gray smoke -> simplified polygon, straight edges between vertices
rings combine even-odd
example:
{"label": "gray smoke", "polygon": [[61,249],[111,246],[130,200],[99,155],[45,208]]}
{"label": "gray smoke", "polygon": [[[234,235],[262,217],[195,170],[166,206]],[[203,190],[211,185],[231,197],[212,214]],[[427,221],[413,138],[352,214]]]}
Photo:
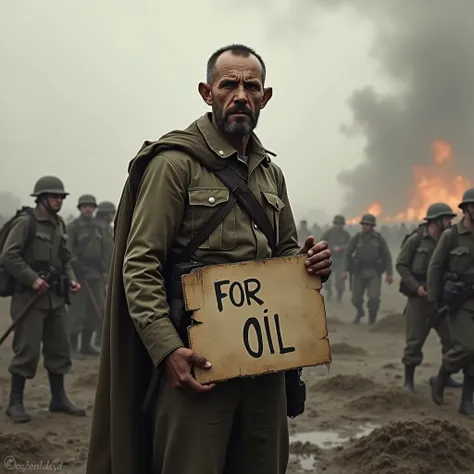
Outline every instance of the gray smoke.
{"label": "gray smoke", "polygon": [[405,209],[409,202],[412,182],[412,169],[414,165],[426,165],[432,161],[431,145],[437,138],[451,144],[456,165],[456,172],[469,179],[474,180],[474,0],[468,0],[301,0],[292,2],[292,16],[286,16],[294,31],[302,31],[308,24],[308,18],[323,14],[323,10],[349,8],[355,10],[362,18],[373,22],[376,34],[372,54],[379,64],[384,75],[396,91],[389,94],[380,93],[371,85],[354,91],[347,101],[353,116],[353,123],[340,127],[344,135],[362,134],[366,141],[364,162],[353,169],[340,173],[339,180],[347,188],[345,213],[356,216],[374,200],[380,201],[388,215]]}

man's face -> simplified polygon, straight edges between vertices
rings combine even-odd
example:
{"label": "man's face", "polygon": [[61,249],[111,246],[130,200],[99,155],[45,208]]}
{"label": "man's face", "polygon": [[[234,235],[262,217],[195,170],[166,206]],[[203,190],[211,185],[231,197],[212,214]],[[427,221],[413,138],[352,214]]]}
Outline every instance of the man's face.
{"label": "man's face", "polygon": [[363,233],[367,233],[371,232],[373,227],[372,225],[367,223],[363,223],[362,225],[361,223],[361,230]]}
{"label": "man's face", "polygon": [[470,220],[474,223],[474,204],[471,203],[464,206],[464,208],[465,214],[469,216]]}
{"label": "man's face", "polygon": [[95,206],[91,205],[81,205],[79,209],[82,215],[86,217],[91,217],[93,214],[95,210]]}
{"label": "man's face", "polygon": [[65,196],[60,194],[49,194],[45,196],[45,197],[47,201],[49,208],[53,211],[57,213],[61,210],[63,202],[65,198]]}
{"label": "man's face", "polygon": [[255,128],[258,122],[260,111],[270,99],[272,94],[271,88],[264,88],[262,80],[262,66],[256,57],[252,55],[246,57],[239,55],[234,55],[230,50],[219,56],[215,65],[212,85],[201,83],[199,89],[201,95],[207,104],[212,106],[213,117],[218,128],[223,134],[239,137],[248,136]]}
{"label": "man's face", "polygon": [[442,228],[445,229],[446,229],[452,226],[452,222],[453,218],[451,217],[446,216],[442,218]]}

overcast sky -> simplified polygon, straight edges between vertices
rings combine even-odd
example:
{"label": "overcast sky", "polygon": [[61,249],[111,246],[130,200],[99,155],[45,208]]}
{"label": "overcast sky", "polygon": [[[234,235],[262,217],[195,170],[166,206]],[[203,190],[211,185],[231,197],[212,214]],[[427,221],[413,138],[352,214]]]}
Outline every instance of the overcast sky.
{"label": "overcast sky", "polygon": [[257,131],[266,147],[279,154],[276,160],[286,175],[291,201],[297,217],[319,217],[317,212],[309,216],[310,209],[323,208],[331,215],[342,207],[343,190],[337,180],[339,171],[352,168],[363,160],[363,140],[345,137],[340,131],[341,123],[350,121],[351,113],[347,101],[353,90],[372,83],[382,90],[388,87],[369,54],[374,37],[372,24],[346,11],[321,12],[311,18],[311,27],[297,35],[285,28],[269,24],[264,13],[226,0],[175,1],[141,0],[122,2],[107,0],[0,0],[0,58],[2,70],[0,77],[0,145],[1,161],[0,188],[17,192],[26,203],[36,179],[44,174],[56,174],[62,179],[71,195],[65,207],[72,210],[80,193],[94,193],[99,200],[118,200],[122,189],[128,163],[145,139],[156,139],[171,129],[182,128],[208,110],[197,93],[197,83],[205,78],[205,64],[210,54],[219,47],[232,42],[244,43],[254,48],[263,56],[268,68],[268,84],[275,88],[272,101],[262,114]]}

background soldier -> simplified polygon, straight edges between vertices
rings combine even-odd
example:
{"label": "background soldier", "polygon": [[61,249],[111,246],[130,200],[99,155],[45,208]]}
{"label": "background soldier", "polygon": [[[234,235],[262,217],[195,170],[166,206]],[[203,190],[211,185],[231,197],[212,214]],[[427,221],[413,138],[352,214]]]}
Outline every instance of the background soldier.
{"label": "background soldier", "polygon": [[341,215],[335,215],[333,222],[333,227],[329,229],[322,235],[321,240],[328,242],[329,248],[332,254],[333,270],[333,276],[325,283],[325,289],[327,292],[328,299],[332,299],[332,281],[335,285],[337,294],[337,302],[340,304],[345,287],[345,282],[342,276],[344,269],[344,255],[351,237],[349,233],[344,229],[345,223],[345,218]]}
{"label": "background soldier", "polygon": [[298,242],[300,243],[304,243],[307,237],[312,236],[311,231],[308,226],[308,224],[306,220],[301,220],[300,223],[297,233],[298,237]]}
{"label": "background soldier", "polygon": [[393,269],[392,258],[386,241],[374,228],[376,224],[376,217],[370,214],[365,214],[360,221],[362,227],[360,232],[353,237],[349,243],[346,253],[344,279],[352,275],[352,303],[357,311],[353,324],[358,324],[364,315],[363,304],[364,294],[366,290],[368,298],[369,324],[375,323],[380,304],[381,288],[381,275],[386,272],[386,283],[391,284],[393,280]]}
{"label": "background soldier", "polygon": [[[16,280],[17,284],[11,303],[11,314],[12,318],[21,313],[26,304],[40,292],[44,293],[15,328],[13,342],[14,355],[10,364],[9,370],[12,375],[10,396],[7,413],[14,422],[28,422],[31,418],[25,410],[23,403],[25,380],[35,376],[40,355],[41,343],[43,343],[44,364],[48,374],[52,397],[48,410],[54,412],[61,412],[78,416],[85,416],[85,410],[78,408],[67,398],[64,387],[64,375],[71,369],[71,361],[66,319],[67,315],[65,306],[68,288],[74,293],[80,288],[70,264],[70,256],[67,246],[65,225],[58,213],[67,194],[61,181],[57,177],[48,176],[38,179],[31,196],[36,197],[36,206],[31,215],[23,215],[14,221],[4,244],[2,256],[6,268]],[[34,219],[34,233],[30,238],[31,226],[31,219]],[[54,268],[52,279],[44,276]]]}
{"label": "background soldier", "polygon": [[444,398],[444,389],[447,385],[450,375],[463,369],[464,375],[464,381],[459,412],[467,416],[474,416],[473,394],[474,390],[474,187],[464,193],[462,201],[459,206],[464,215],[460,222],[442,234],[434,252],[428,268],[428,300],[433,304],[446,308],[452,345],[444,355],[442,364],[437,376],[430,379],[433,401],[439,405],[443,404]]}
{"label": "background soldier", "polygon": [[[104,268],[106,269],[105,276],[104,297],[108,274],[111,262],[114,244],[112,223],[114,219],[116,211],[116,206],[111,202],[106,201],[99,203],[95,218],[97,222],[101,227],[103,231],[104,245]],[[101,344],[102,330],[102,321],[96,332],[94,341],[95,345],[100,346]],[[105,308],[101,308],[102,312]]]}
{"label": "background soldier", "polygon": [[70,337],[73,354],[77,356],[79,334],[81,334],[81,344],[80,353],[85,355],[98,356],[99,352],[92,344],[92,335],[101,325],[101,318],[104,305],[105,269],[106,252],[103,226],[92,217],[97,206],[95,197],[91,195],[82,195],[78,201],[78,208],[81,214],[68,227],[69,241],[71,250],[73,255],[72,264],[80,282],[84,288],[82,292],[73,298],[70,313],[71,324],[70,331]]}
{"label": "background soldier", "polygon": [[[428,302],[426,287],[428,264],[441,234],[445,229],[450,227],[452,220],[456,215],[448,205],[443,203],[435,203],[429,207],[425,219],[428,223],[421,226],[407,238],[402,247],[396,263],[396,268],[401,278],[400,292],[408,297],[406,308],[406,344],[402,361],[405,368],[404,389],[409,392],[414,392],[414,376],[415,368],[422,363],[423,357],[422,349],[430,330],[434,327],[440,339],[443,353],[444,355],[451,346],[448,327],[446,319],[435,325],[435,309],[433,304]],[[449,385],[455,387],[461,387],[459,383],[450,378]]]}

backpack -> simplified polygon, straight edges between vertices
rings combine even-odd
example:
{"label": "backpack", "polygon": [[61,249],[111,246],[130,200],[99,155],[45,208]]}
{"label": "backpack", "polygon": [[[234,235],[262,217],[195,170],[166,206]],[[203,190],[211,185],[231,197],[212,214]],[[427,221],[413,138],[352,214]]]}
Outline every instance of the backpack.
{"label": "backpack", "polygon": [[32,208],[24,206],[16,212],[14,216],[6,222],[0,230],[0,297],[10,297],[13,295],[15,288],[15,279],[6,269],[1,255],[3,252],[3,248],[12,227],[12,225],[20,216],[29,215],[29,229],[27,238],[25,244],[25,250],[30,246],[33,241],[36,230],[36,220],[34,216]]}

